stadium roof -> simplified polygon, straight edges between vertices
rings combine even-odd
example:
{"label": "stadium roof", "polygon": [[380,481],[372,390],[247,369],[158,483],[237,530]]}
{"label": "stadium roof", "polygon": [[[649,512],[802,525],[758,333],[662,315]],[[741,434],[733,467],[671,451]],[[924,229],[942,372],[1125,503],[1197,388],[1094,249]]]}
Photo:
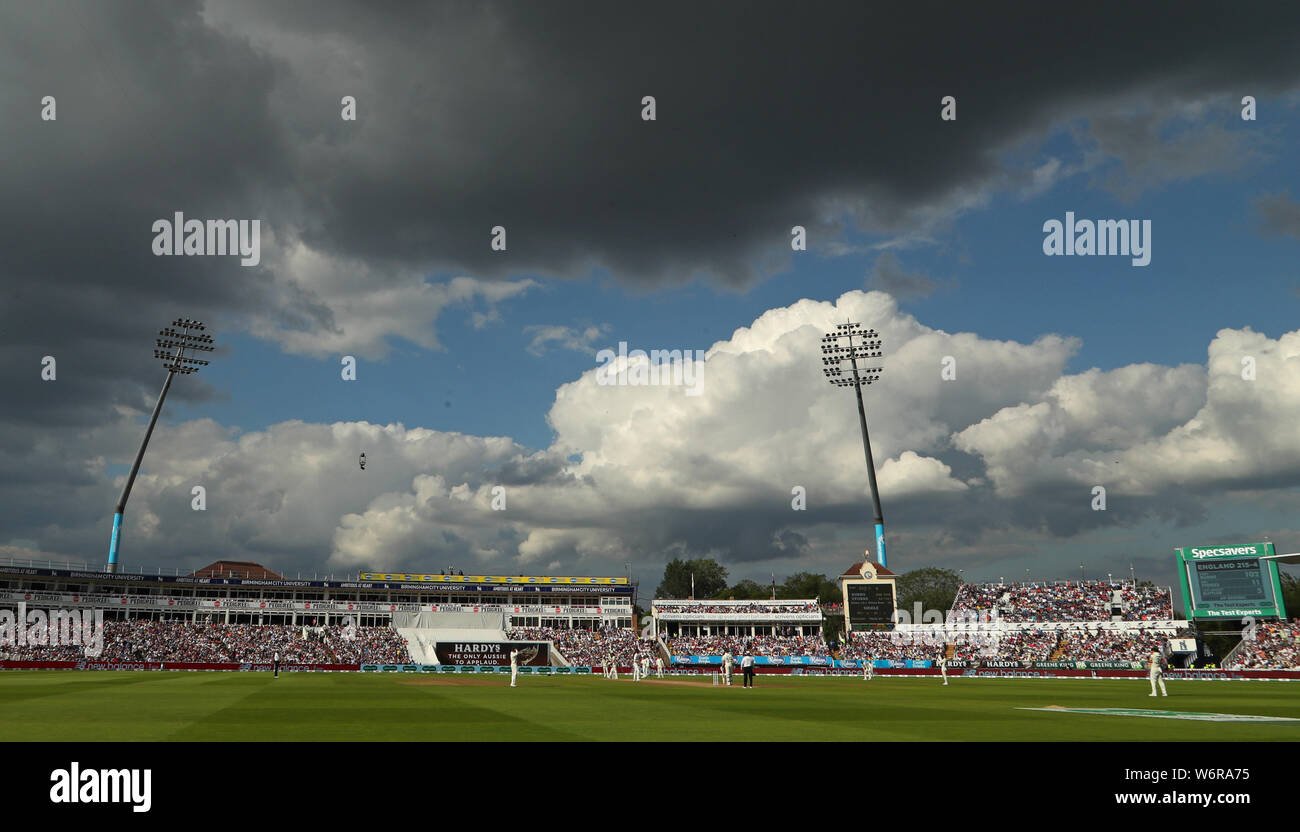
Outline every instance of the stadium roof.
{"label": "stadium roof", "polygon": [[1261,560],[1271,560],[1283,563],[1300,563],[1300,553],[1291,553],[1287,554],[1278,554],[1261,556]]}
{"label": "stadium roof", "polygon": [[[851,565],[840,577],[860,577],[862,568],[865,561],[858,561]],[[893,572],[886,567],[875,563],[871,563],[873,570],[879,575],[895,576],[897,573]]]}
{"label": "stadium roof", "polygon": [[188,577],[232,577],[248,579],[284,580],[283,576],[276,573],[255,562],[243,561],[228,561],[218,560],[192,573]]}

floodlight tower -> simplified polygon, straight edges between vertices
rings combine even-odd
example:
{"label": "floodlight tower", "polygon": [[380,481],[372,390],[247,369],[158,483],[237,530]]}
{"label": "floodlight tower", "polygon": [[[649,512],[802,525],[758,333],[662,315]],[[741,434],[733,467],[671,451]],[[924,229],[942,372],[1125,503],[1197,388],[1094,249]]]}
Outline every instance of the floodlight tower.
{"label": "floodlight tower", "polygon": [[106,572],[115,573],[117,569],[121,524],[127,501],[142,462],[143,457],[174,375],[196,373],[201,366],[209,365],[208,361],[186,356],[186,352],[210,352],[214,350],[212,337],[204,332],[205,327],[201,322],[189,319],[176,319],[170,327],[159,331],[154,356],[162,361],[168,372],[167,377],[157,401],[144,437],[136,456],[127,481],[116,505]]}
{"label": "floodlight tower", "polygon": [[[872,329],[863,329],[860,323],[836,324],[836,331],[822,338],[823,371],[831,384],[841,387],[851,387],[855,390],[874,513],[877,561],[882,566],[887,566],[883,519],[869,437],[861,388],[879,379],[882,367],[858,367],[858,359],[877,359],[882,356],[880,334]],[[841,363],[849,362],[852,376],[847,377]],[[847,346],[840,346],[840,339],[846,339]]]}

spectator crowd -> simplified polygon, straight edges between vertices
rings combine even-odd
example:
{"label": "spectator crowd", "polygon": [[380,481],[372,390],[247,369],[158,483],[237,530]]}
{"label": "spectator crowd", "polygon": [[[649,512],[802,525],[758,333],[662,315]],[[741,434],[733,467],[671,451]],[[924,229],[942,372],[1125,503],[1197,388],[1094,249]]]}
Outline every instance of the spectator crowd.
{"label": "spectator crowd", "polygon": [[962,584],[954,601],[954,611],[961,613],[975,613],[995,611],[1002,621],[1017,622],[1111,621],[1114,593],[1118,591],[1123,621],[1169,621],[1173,618],[1171,593],[1168,588],[1112,583],[1108,581],[1078,581],[1049,584]]}
{"label": "spectator crowd", "polygon": [[122,662],[267,663],[278,651],[282,664],[307,664],[410,663],[406,640],[390,627],[312,627],[281,625],[211,624],[140,619],[104,621],[103,652],[98,656],[87,656],[81,645],[0,647],[0,658],[31,661],[78,661],[89,658],[99,661]]}
{"label": "spectator crowd", "polygon": [[1063,632],[1061,640],[1062,650],[1058,656],[1060,660],[1083,661],[1145,661],[1152,652],[1163,652],[1169,635],[1143,630],[1090,630],[1080,630]]}
{"label": "spectator crowd", "polygon": [[608,628],[595,630],[552,628],[513,628],[506,632],[511,641],[550,641],[561,656],[573,666],[605,666],[607,657],[611,656],[618,667],[629,667],[634,660],[648,655],[653,663],[656,648],[653,640],[642,639],[635,630],[623,628]]}
{"label": "spectator crowd", "polygon": [[1263,623],[1254,631],[1248,630],[1236,655],[1232,657],[1231,669],[1300,669],[1300,621]]}
{"label": "spectator crowd", "polygon": [[680,636],[666,639],[666,645],[672,655],[721,655],[728,652],[737,657],[744,655],[783,657],[790,656],[830,656],[830,649],[821,636],[744,636],[718,635],[714,636]]}
{"label": "spectator crowd", "polygon": [[848,660],[932,660],[938,657],[943,648],[944,641],[943,637],[933,637],[927,634],[914,637],[903,637],[901,633],[891,632],[859,632],[850,633],[848,640],[840,649],[840,658]]}
{"label": "spectator crowd", "polygon": [[839,652],[842,659],[911,660],[934,660],[945,651],[945,643],[954,644],[953,659],[975,661],[986,659],[1021,661],[1046,661],[1051,659],[1066,661],[1141,661],[1153,651],[1162,651],[1168,634],[1143,630],[1080,629],[1061,631],[1030,629],[1007,632],[960,633],[890,632],[856,632],[851,634],[849,643]]}
{"label": "spectator crowd", "polygon": [[946,634],[941,630],[934,633],[918,632],[854,632],[840,653],[841,658],[853,660],[935,660],[945,653],[947,643],[954,647],[953,660],[1000,659],[1022,661],[1045,660],[1057,646],[1057,639],[1053,633],[1036,630],[994,633]]}

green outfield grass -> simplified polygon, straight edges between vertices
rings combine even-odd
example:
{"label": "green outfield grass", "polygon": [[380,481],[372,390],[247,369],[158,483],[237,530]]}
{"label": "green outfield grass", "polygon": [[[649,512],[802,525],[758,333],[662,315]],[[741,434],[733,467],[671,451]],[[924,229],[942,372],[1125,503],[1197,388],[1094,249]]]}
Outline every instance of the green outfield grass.
{"label": "green outfield grass", "polygon": [[946,689],[935,678],[816,678],[760,677],[756,689],[714,687],[707,678],[678,677],[639,683],[580,677],[522,677],[514,690],[503,676],[355,673],[287,673],[274,680],[270,673],[0,671],[0,737],[9,740],[46,741],[473,740],[602,740],[647,741],[734,740],[1061,741],[1300,740],[1300,723],[1243,724],[1016,710],[1020,707],[1136,708],[1300,718],[1300,684],[1260,682],[1171,681],[1169,698],[1150,699],[1147,681],[955,678]]}

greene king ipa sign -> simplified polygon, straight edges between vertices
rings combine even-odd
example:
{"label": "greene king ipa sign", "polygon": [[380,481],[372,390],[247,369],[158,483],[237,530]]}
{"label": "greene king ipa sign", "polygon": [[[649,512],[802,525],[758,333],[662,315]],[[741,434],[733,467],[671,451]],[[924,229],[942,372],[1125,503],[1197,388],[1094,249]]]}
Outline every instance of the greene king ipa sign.
{"label": "greene king ipa sign", "polygon": [[510,664],[510,651],[519,649],[518,663],[522,665],[541,666],[550,664],[548,644],[536,642],[467,642],[437,642],[435,648],[438,664],[443,665],[485,665],[506,666]]}

